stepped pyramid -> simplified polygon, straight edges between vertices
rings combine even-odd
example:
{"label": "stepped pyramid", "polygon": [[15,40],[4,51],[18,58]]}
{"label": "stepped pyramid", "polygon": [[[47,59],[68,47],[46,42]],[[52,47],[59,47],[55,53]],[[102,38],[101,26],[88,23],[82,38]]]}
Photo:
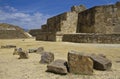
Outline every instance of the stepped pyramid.
{"label": "stepped pyramid", "polygon": [[10,24],[4,23],[0,23],[0,39],[13,39],[26,38],[30,38],[30,37],[23,29],[18,26]]}
{"label": "stepped pyramid", "polygon": [[119,43],[120,45],[120,2],[116,2],[115,4],[103,5],[91,7],[92,8],[87,9],[84,5],[74,6],[71,7],[71,11],[65,12],[52,17],[47,19],[47,23],[41,26],[41,29],[33,29],[29,31],[30,34],[36,37],[36,40],[49,41],[63,41],[70,42],[87,43]]}

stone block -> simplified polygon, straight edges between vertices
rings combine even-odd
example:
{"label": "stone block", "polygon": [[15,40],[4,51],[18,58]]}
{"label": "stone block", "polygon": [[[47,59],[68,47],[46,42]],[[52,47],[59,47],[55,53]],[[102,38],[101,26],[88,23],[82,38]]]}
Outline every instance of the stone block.
{"label": "stone block", "polygon": [[57,60],[56,60],[51,63],[47,65],[47,71],[50,72],[56,73],[59,74],[64,75],[68,73],[67,68],[67,61],[59,59]]}
{"label": "stone block", "polygon": [[93,61],[94,65],[93,66],[94,69],[99,70],[110,70],[112,66],[112,62],[104,56],[96,55],[95,54],[93,55],[94,54],[90,55],[90,57]]}
{"label": "stone block", "polygon": [[68,66],[70,73],[79,74],[84,74],[89,75],[93,74],[93,61],[86,55],[82,53],[74,51],[70,51],[69,53],[68,51]]}
{"label": "stone block", "polygon": [[54,62],[54,54],[50,52],[43,52],[43,55],[42,53],[40,63],[44,64],[48,64],[52,62],[53,60]]}

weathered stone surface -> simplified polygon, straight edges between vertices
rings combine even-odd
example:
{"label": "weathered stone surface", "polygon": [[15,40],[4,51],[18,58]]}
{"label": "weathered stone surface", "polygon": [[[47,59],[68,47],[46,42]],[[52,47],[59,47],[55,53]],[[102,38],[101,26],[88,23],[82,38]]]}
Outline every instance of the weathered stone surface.
{"label": "weathered stone surface", "polygon": [[28,52],[24,51],[20,52],[19,53],[19,58],[17,59],[28,59]]}
{"label": "weathered stone surface", "polygon": [[120,33],[120,26],[119,28],[120,24],[120,17],[119,19],[120,15],[120,9],[118,5],[117,7],[118,3],[111,5],[97,6],[84,11],[79,13],[78,20],[77,33],[96,33],[109,34],[113,34],[113,33],[115,34]]}
{"label": "weathered stone surface", "polygon": [[120,34],[95,34],[89,33],[85,33],[83,34],[79,33],[77,34],[64,34],[62,39],[64,39],[62,41],[72,42],[83,43],[108,43],[111,44],[109,43],[113,44],[112,43],[116,44],[120,44]]}
{"label": "weathered stone surface", "polygon": [[68,66],[70,73],[79,74],[85,74],[89,75],[93,74],[93,61],[86,55],[79,52],[74,51],[70,51],[69,53],[68,51]]}
{"label": "weathered stone surface", "polygon": [[42,54],[43,50],[44,52],[44,47],[39,47],[36,52]]}
{"label": "weathered stone surface", "polygon": [[29,34],[31,34],[31,35],[36,37],[38,35],[43,31],[40,29],[31,29],[33,30],[29,30]]}
{"label": "weathered stone surface", "polygon": [[[86,8],[82,5],[78,6],[74,6],[72,7],[70,12],[66,12],[50,18],[48,19],[46,24],[44,26],[43,24],[40,32],[39,30],[39,34],[37,34],[38,32],[36,29],[36,40],[49,41],[58,41],[58,40],[62,41],[63,39],[63,42],[65,38],[68,40],[66,40],[68,43],[70,39],[70,42],[87,43],[118,43],[120,44],[120,10],[120,6],[119,8],[120,2],[116,2],[118,3],[110,5],[96,6],[86,10]],[[82,33],[83,35],[77,35],[78,33]],[[65,34],[76,34],[74,35],[67,35]],[[58,34],[58,33],[62,34],[60,37]],[[85,33],[89,33],[92,35],[86,34],[84,34]],[[71,38],[68,38],[69,37]]]}
{"label": "weathered stone surface", "polygon": [[108,59],[99,55],[97,55],[93,54],[95,55],[90,55],[90,58],[93,60],[94,66],[93,65],[94,69],[101,70],[110,70],[112,66],[112,62]]}
{"label": "weathered stone surface", "polygon": [[57,15],[57,16],[52,17],[47,20],[47,23],[49,30],[47,31],[55,33],[57,32],[66,33],[75,33],[76,31],[77,22],[78,18],[78,13],[74,12],[65,12],[65,13]]}
{"label": "weathered stone surface", "polygon": [[83,5],[79,5],[81,6],[72,6],[71,9],[72,13],[74,11],[78,13],[82,12],[82,11],[86,10],[86,7]]}
{"label": "weathered stone surface", "polygon": [[36,40],[47,41],[55,41],[56,39],[56,34],[54,33],[48,32],[44,32],[36,36]]}
{"label": "weathered stone surface", "polygon": [[20,52],[22,52],[22,48],[15,48],[13,54],[14,55],[19,55]]}
{"label": "weathered stone surface", "polygon": [[50,72],[56,73],[59,74],[63,74],[63,75],[68,73],[67,68],[67,61],[59,59],[57,60],[56,60],[51,63],[47,65],[47,71]]}
{"label": "weathered stone surface", "polygon": [[43,52],[43,55],[42,53],[40,63],[44,64],[48,64],[52,62],[53,60],[54,62],[54,54],[50,52]]}
{"label": "weathered stone surface", "polygon": [[37,49],[28,49],[29,53],[33,53],[37,52]]}
{"label": "weathered stone surface", "polygon": [[41,26],[42,31],[47,32],[48,32],[49,29],[47,25],[45,24]]}

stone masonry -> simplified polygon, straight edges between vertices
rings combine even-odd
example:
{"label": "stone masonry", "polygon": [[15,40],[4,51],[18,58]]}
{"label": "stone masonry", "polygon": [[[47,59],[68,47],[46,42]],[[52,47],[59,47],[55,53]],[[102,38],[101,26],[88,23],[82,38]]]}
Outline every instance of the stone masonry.
{"label": "stone masonry", "polygon": [[79,13],[78,20],[77,33],[96,33],[111,34],[115,34],[120,33],[120,7],[119,5],[120,3],[116,3],[115,5],[110,5],[96,6],[85,11]]}
{"label": "stone masonry", "polygon": [[77,34],[64,34],[62,40],[62,41],[66,42],[70,42],[83,43],[107,43],[110,44],[108,43],[115,44],[120,44],[120,34],[101,34],[87,33],[79,33]]}
{"label": "stone masonry", "polygon": [[67,33],[65,34],[72,33],[76,33],[76,29],[78,17],[77,16],[79,15],[75,12],[67,12],[62,14],[61,14],[48,19],[47,21],[48,29],[49,32],[54,32],[57,33],[55,32],[63,33]]}
{"label": "stone masonry", "polygon": [[[106,38],[110,37],[112,39],[108,42],[108,38],[103,40],[107,41],[107,43],[119,43],[120,33],[120,2],[117,2],[117,3],[110,5],[108,5],[96,6],[89,9],[86,9],[85,6],[81,5],[79,6],[75,6],[71,7],[71,11],[70,12],[66,12],[50,18],[48,19],[46,24],[41,26],[41,29],[39,29],[39,33],[35,35],[37,40],[48,41],[67,41],[72,40],[70,39],[67,40],[63,38],[67,38],[64,36],[74,35],[74,38],[71,38],[74,39],[76,39],[78,35],[75,34],[77,34],[81,37],[80,35],[82,35],[81,33],[85,34],[86,32],[86,36],[84,37],[87,37],[87,35],[94,34],[94,37],[99,37],[99,33],[100,35],[100,40],[101,39],[104,39],[102,38],[101,37],[106,37]],[[79,42],[83,40],[84,42],[83,38],[77,40],[79,40]],[[115,37],[114,34],[117,34],[118,37]],[[117,41],[115,41],[113,40],[117,38]],[[76,42],[78,41],[74,40],[74,42]],[[106,43],[105,41],[101,43]],[[92,42],[94,39],[93,37]],[[97,41],[96,43],[98,43]],[[87,41],[86,42],[87,44]]]}
{"label": "stone masonry", "polygon": [[65,34],[76,33],[78,17],[78,11],[80,12],[85,10],[86,8],[82,5],[78,6],[74,6],[72,7],[70,12],[66,12],[50,18],[48,19],[46,24],[41,26],[41,29],[31,30],[29,33],[34,36],[36,36],[36,40],[49,41],[62,41],[62,35]]}

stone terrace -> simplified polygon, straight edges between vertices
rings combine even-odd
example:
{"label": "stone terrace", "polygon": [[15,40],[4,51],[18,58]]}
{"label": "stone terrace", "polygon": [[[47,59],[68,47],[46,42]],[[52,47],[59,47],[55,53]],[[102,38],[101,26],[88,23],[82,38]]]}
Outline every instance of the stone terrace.
{"label": "stone terrace", "polygon": [[[89,9],[86,9],[83,5],[77,6],[75,6],[71,7],[71,11],[70,12],[66,12],[50,18],[48,19],[46,24],[41,26],[43,27],[41,29],[39,32],[39,34],[36,34],[36,38],[37,40],[48,41],[63,41],[61,40],[70,41],[66,39],[69,35],[69,37],[74,37],[72,38],[70,39],[74,39],[78,38],[74,36],[78,36],[77,32],[78,33],[84,33],[84,34],[85,37],[89,36],[92,32],[94,35],[94,37],[100,37],[100,39],[103,39],[106,41],[109,41],[109,42],[110,43],[120,43],[120,24],[120,2],[115,3],[117,4],[108,5],[96,6]],[[83,39],[83,38],[79,38],[81,39],[74,40],[74,42],[78,42],[77,40],[82,41]],[[105,39],[102,37],[110,38],[111,42],[109,39]],[[79,35],[80,37],[81,37],[84,35],[82,34],[79,34]],[[98,42],[100,43],[108,43],[106,42]],[[113,40],[117,38],[117,40],[118,41],[115,41]],[[85,33],[86,33],[88,34],[85,35]],[[94,39],[93,37],[92,42]],[[86,40],[85,38],[84,40],[84,41]],[[72,40],[71,42],[73,42]],[[70,36],[71,35],[73,36]],[[116,36],[117,34],[117,37]],[[87,41],[86,42],[87,44]]]}

